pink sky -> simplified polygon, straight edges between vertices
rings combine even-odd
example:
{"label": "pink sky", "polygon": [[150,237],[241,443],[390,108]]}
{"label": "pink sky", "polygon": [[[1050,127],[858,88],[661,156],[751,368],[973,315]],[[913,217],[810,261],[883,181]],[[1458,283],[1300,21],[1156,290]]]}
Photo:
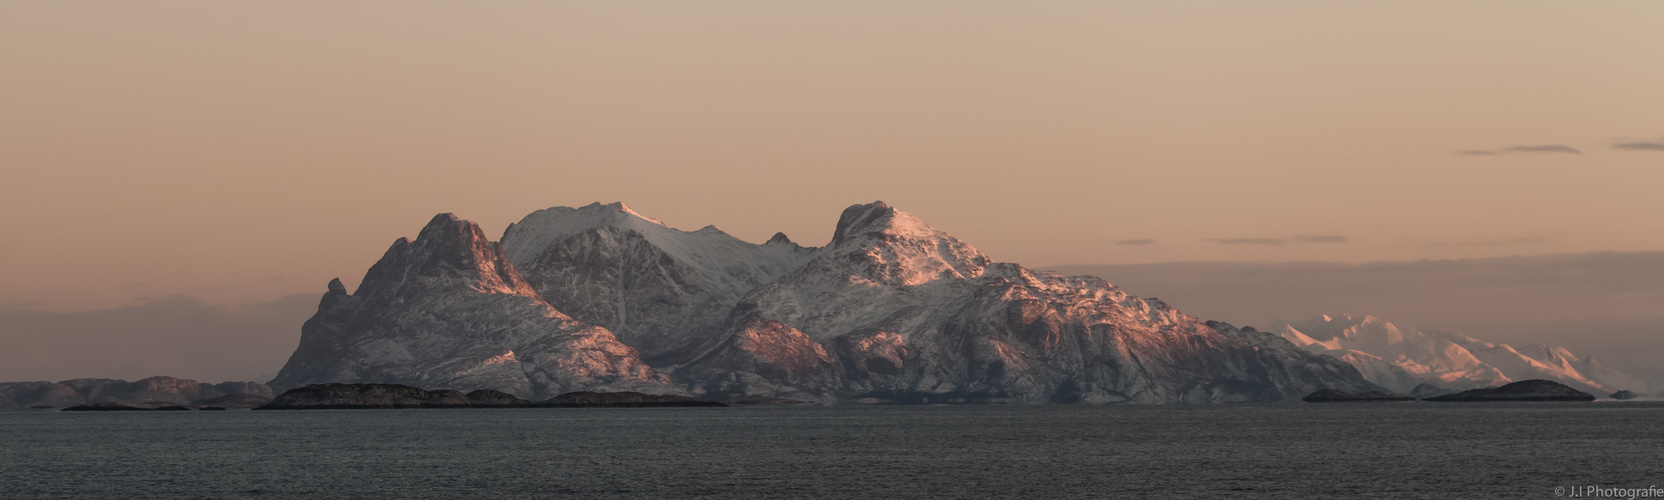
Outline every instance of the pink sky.
{"label": "pink sky", "polygon": [[1063,2],[1042,4],[956,2],[772,2],[624,3],[505,2],[483,5],[428,2],[11,2],[0,4],[0,208],[13,215],[0,241],[0,303],[60,311],[116,307],[156,296],[187,295],[212,303],[260,302],[293,293],[317,293],[337,275],[352,286],[393,239],[413,234],[435,212],[455,212],[495,233],[535,208],[618,201],[684,230],[713,224],[754,242],[781,230],[807,246],[825,243],[843,206],[882,199],[976,245],[996,259],[1034,265],[1192,261],[1380,261],[1664,249],[1657,219],[1664,211],[1664,150],[1664,4],[1653,2]]}

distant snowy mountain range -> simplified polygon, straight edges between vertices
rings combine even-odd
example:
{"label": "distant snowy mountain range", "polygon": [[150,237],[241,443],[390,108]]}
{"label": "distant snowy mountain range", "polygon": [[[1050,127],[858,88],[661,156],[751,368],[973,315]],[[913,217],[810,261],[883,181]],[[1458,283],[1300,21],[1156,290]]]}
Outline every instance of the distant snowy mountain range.
{"label": "distant snowy mountain range", "polygon": [[1310,352],[1338,358],[1358,368],[1368,380],[1399,392],[1406,392],[1423,383],[1446,389],[1466,389],[1498,386],[1519,380],[1538,379],[1555,380],[1602,397],[1620,390],[1651,394],[1661,388],[1602,365],[1592,357],[1579,358],[1563,347],[1532,344],[1516,348],[1506,344],[1495,344],[1449,332],[1406,329],[1371,316],[1323,316],[1306,320],[1276,324],[1272,329],[1286,339]]}
{"label": "distant snowy mountain range", "polygon": [[315,316],[303,326],[301,343],[271,385],[280,390],[320,382],[384,382],[463,390],[489,388],[537,399],[575,390],[632,390],[720,397],[763,396],[819,401],[1010,402],[1186,402],[1291,401],[1324,387],[1354,392],[1380,389],[1351,364],[1304,349],[1278,335],[1197,319],[1154,299],[1137,298],[1094,276],[1065,277],[995,260],[906,212],[880,202],[851,206],[841,214],[826,246],[805,248],[779,233],[762,245],[741,241],[712,226],[689,232],[669,227],[620,203],[541,209],[509,227],[499,243],[488,240],[475,224],[444,213],[434,218],[413,241],[401,238],[372,266],[355,292],[331,281]]}

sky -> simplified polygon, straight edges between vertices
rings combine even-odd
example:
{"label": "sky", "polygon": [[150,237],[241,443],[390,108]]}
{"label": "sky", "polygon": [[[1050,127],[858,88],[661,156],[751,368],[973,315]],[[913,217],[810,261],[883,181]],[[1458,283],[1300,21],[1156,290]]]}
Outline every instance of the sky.
{"label": "sky", "polygon": [[1448,2],[719,2],[0,2],[0,209],[12,214],[0,241],[0,311],[105,314],[165,305],[239,308],[246,314],[298,294],[315,297],[336,276],[352,287],[395,238],[412,235],[435,213],[452,212],[495,234],[534,209],[617,201],[681,229],[712,225],[756,243],[781,230],[806,246],[827,242],[841,208],[878,199],[908,211],[999,259],[1034,266],[1317,261],[1346,264],[1663,250],[1664,176],[1664,2],[1511,2]]}

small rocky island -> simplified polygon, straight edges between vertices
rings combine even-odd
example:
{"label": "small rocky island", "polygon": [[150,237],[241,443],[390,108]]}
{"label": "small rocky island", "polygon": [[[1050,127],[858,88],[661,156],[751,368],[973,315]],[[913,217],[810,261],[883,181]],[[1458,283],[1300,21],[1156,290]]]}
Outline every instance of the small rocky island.
{"label": "small rocky island", "polygon": [[1482,402],[1505,401],[1592,401],[1596,399],[1593,395],[1577,390],[1563,384],[1547,380],[1536,379],[1516,382],[1496,388],[1483,388],[1427,398],[1423,401],[1446,402]]}
{"label": "small rocky island", "polygon": [[1620,390],[1608,396],[1612,399],[1619,400],[1629,400],[1637,398],[1639,395],[1629,390]]}
{"label": "small rocky island", "polygon": [[1369,391],[1361,393],[1349,393],[1333,389],[1323,389],[1306,396],[1303,401],[1313,403],[1336,403],[1359,402],[1389,402],[1416,401],[1414,397],[1401,394],[1391,394],[1378,391]]}
{"label": "small rocky island", "polygon": [[568,393],[540,402],[529,401],[495,390],[477,390],[465,394],[454,390],[427,390],[403,385],[362,383],[354,384],[329,383],[308,385],[285,392],[256,410],[351,409],[469,408],[587,408],[610,407],[716,407],[729,406],[724,403],[676,395],[652,395],[633,392],[580,392]]}
{"label": "small rocky island", "polygon": [[217,408],[221,410],[234,409],[253,409],[270,403],[272,399],[254,394],[233,394],[224,396],[194,401],[185,406],[206,410],[213,408]]}

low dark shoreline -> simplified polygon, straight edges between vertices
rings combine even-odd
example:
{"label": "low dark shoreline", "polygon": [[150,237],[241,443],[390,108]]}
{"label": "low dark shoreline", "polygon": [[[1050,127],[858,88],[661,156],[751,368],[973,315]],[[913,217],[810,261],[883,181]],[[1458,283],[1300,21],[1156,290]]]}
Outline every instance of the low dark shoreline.
{"label": "low dark shoreline", "polygon": [[658,395],[633,392],[594,392],[586,391],[567,393],[542,401],[529,401],[501,391],[483,389],[465,393],[453,390],[429,390],[397,384],[332,384],[309,385],[284,392],[267,404],[254,408],[258,410],[369,409],[446,409],[469,408],[639,408],[662,407],[727,407],[726,403],[678,395]]}
{"label": "low dark shoreline", "polygon": [[[1438,402],[1587,402],[1597,400],[1595,396],[1582,392],[1560,383],[1547,380],[1536,379],[1515,382],[1496,388],[1483,388],[1423,398],[1419,401]],[[1315,392],[1302,400],[1308,403],[1368,403],[1417,401],[1416,397],[1400,394],[1389,394],[1376,391],[1354,394],[1331,389],[1323,389]]]}
{"label": "low dark shoreline", "polygon": [[667,407],[728,407],[728,404],[715,401],[700,401],[698,402],[653,402],[606,404],[557,403],[538,403],[495,405],[398,405],[388,406],[343,404],[339,405],[279,406],[271,405],[254,408],[254,410],[278,410],[282,411],[305,410],[380,409],[486,409],[509,408],[644,408]]}

